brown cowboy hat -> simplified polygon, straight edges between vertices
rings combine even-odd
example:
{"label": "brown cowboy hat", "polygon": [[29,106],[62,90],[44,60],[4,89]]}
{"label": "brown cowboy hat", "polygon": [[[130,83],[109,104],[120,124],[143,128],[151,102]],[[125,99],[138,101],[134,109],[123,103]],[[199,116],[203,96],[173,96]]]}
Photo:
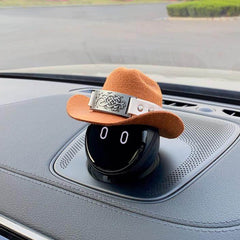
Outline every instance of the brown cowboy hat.
{"label": "brown cowboy hat", "polygon": [[75,95],[70,98],[67,104],[67,113],[74,119],[91,123],[108,126],[117,125],[145,125],[154,127],[159,130],[159,135],[168,138],[174,138],[179,136],[183,132],[184,128],[182,120],[176,115],[166,110],[162,109],[162,94],[160,88],[157,83],[138,70],[122,68],[117,68],[109,75],[104,84],[102,89],[94,91],[90,98],[84,95]]}

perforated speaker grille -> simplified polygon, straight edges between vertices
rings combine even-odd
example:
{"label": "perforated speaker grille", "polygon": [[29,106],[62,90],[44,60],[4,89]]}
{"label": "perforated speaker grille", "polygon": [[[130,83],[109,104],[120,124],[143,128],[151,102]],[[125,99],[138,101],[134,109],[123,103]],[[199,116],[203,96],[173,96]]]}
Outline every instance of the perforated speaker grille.
{"label": "perforated speaker grille", "polygon": [[189,184],[194,178],[197,175],[218,159],[221,154],[229,148],[239,135],[240,130],[238,125],[234,123],[218,119],[183,112],[177,114],[183,119],[185,126],[185,130],[183,134],[176,139],[169,139],[161,138],[159,151],[160,155],[160,164],[154,173],[145,179],[137,183],[127,184],[108,184],[97,181],[89,175],[86,165],[86,156],[84,142],[86,128],[82,129],[80,133],[73,137],[53,160],[52,167],[52,171],[63,177],[80,184],[109,193],[137,200],[162,200],[175,194],[187,184]]}
{"label": "perforated speaker grille", "polygon": [[163,181],[161,185],[165,188],[169,188],[172,184],[173,185],[194,170],[211,156],[215,155],[216,153],[219,154],[219,149],[226,145],[234,134],[238,128],[236,125],[229,122],[221,121],[217,121],[216,125],[216,119],[209,118],[207,122],[205,118],[187,118],[183,116],[186,131],[178,138],[187,144],[191,147],[191,152],[187,159],[168,175]]}

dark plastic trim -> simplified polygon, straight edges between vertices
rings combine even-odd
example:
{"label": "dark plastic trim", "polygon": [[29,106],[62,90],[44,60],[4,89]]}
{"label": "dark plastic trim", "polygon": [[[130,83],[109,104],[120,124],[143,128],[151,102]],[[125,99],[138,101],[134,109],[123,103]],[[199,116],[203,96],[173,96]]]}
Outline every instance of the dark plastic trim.
{"label": "dark plastic trim", "polygon": [[[163,83],[159,83],[162,90],[163,94],[175,96],[185,97],[204,100],[232,104],[239,106],[240,98],[240,91],[234,91],[218,89],[190,86],[186,85]],[[0,73],[0,78],[5,78],[24,79],[45,81],[49,81],[69,83],[85,84],[87,85],[102,86],[106,79],[105,77],[85,76],[74,75],[52,74],[27,73]]]}
{"label": "dark plastic trim", "polygon": [[238,105],[239,107],[240,97],[240,92],[238,91],[234,91],[218,89],[191,86],[175,84],[161,83],[160,84],[163,94],[176,96],[185,97],[210,101],[219,102]]}
{"label": "dark plastic trim", "polygon": [[101,86],[103,85],[106,79],[105,77],[82,76],[77,75],[73,75],[53,74],[48,74],[30,73],[0,73],[0,78],[10,78],[19,79],[30,80],[47,81],[56,82],[73,83],[90,85]]}

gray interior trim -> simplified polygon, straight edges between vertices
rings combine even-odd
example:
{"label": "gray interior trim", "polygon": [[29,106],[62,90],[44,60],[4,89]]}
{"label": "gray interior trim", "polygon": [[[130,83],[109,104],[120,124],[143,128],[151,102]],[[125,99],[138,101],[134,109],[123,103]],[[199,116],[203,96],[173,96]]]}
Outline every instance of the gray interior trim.
{"label": "gray interior trim", "polygon": [[[61,148],[87,125],[70,118],[66,112],[66,104],[71,94],[51,96],[25,100],[17,99],[8,104],[0,106],[0,126],[1,130],[0,139],[0,213],[48,236],[58,239],[70,240],[83,239],[125,239],[134,240],[138,239],[161,240],[177,239],[181,240],[204,239],[233,240],[240,239],[240,209],[239,205],[240,193],[239,189],[240,183],[239,169],[240,143],[238,138],[208,169],[200,174],[180,192],[174,196],[163,201],[145,202],[127,199],[104,193],[52,174],[48,169],[51,161]],[[199,116],[208,114],[195,111],[195,113],[187,113],[182,115]],[[25,92],[29,92],[27,81],[20,83]],[[202,117],[210,120],[214,125],[214,117],[218,120],[224,116]],[[182,108],[175,112],[179,115],[186,110]],[[85,86],[78,85],[78,89]],[[232,123],[233,119],[228,118]],[[85,93],[89,93],[87,88]]]}
{"label": "gray interior trim", "polygon": [[[58,187],[77,194],[133,212],[154,218],[182,224],[198,226],[231,226],[240,223],[240,209],[238,206],[238,199],[240,199],[240,193],[239,188],[240,184],[239,173],[239,151],[240,143],[233,144],[231,148],[218,158],[219,159],[214,166],[206,171],[195,181],[174,197],[161,203],[147,204],[140,202],[132,201],[106,194],[56,176],[49,171],[49,164],[58,151],[65,145],[68,140],[87,124],[71,119],[66,113],[66,103],[70,95],[55,96],[2,106],[0,108],[0,115],[5,117],[0,119],[1,132],[0,139],[0,167],[11,171]],[[6,189],[0,196],[0,207],[2,203],[1,199],[8,190]],[[234,181],[230,186],[230,180]],[[11,198],[10,202],[16,201]],[[195,114],[188,113],[190,116]]]}
{"label": "gray interior trim", "polygon": [[40,233],[21,224],[16,222],[16,221],[11,220],[8,218],[0,214],[0,226],[2,226],[7,229],[15,233],[27,238],[37,240],[53,240],[53,239],[43,235],[43,234]]}

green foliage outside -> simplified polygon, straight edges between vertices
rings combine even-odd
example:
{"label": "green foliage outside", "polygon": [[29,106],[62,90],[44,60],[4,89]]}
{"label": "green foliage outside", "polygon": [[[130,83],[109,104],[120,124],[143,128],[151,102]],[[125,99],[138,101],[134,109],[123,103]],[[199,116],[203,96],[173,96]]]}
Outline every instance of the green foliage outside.
{"label": "green foliage outside", "polygon": [[169,16],[176,17],[210,17],[231,16],[239,16],[240,14],[240,0],[199,0],[195,1],[187,1],[182,3],[167,5],[167,9]]}

